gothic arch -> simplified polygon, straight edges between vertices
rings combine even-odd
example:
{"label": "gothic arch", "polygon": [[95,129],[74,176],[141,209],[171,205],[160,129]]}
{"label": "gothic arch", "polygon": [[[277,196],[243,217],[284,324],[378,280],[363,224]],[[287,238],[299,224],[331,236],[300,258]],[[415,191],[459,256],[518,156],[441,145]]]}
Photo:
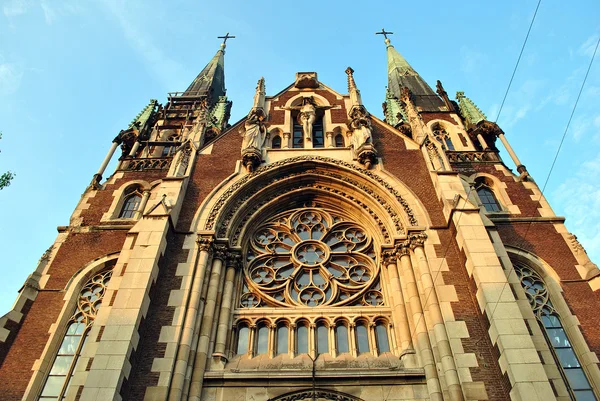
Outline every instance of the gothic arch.
{"label": "gothic arch", "polygon": [[518,263],[523,266],[532,270],[542,279],[547,288],[547,294],[553,308],[559,315],[568,338],[583,368],[595,394],[598,395],[600,389],[597,388],[597,383],[600,383],[600,369],[597,364],[598,358],[595,352],[590,349],[579,326],[579,321],[573,313],[564,298],[562,289],[560,285],[561,279],[552,266],[538,256],[534,254],[519,248],[505,245],[505,248],[512,263]]}
{"label": "gothic arch", "polygon": [[369,215],[379,231],[384,233],[382,243],[389,242],[392,238],[405,235],[409,229],[421,229],[428,224],[428,217],[419,200],[400,182],[383,172],[373,173],[354,164],[327,157],[305,155],[279,161],[262,167],[236,180],[234,176],[213,191],[198,211],[192,225],[192,230],[201,231],[215,231],[217,238],[228,238],[231,246],[239,246],[241,234],[246,224],[257,214],[267,213],[267,209],[276,207],[276,200],[289,200],[292,194],[309,193],[325,202],[329,199],[335,199],[357,210],[361,209]]}
{"label": "gothic arch", "polygon": [[104,270],[113,269],[119,256],[119,252],[109,254],[95,259],[86,264],[75,273],[65,287],[64,303],[59,315],[55,323],[51,325],[49,332],[49,338],[39,359],[37,360],[32,369],[33,373],[24,396],[22,400],[36,400],[50,368],[65,333],[65,329],[77,305],[78,295],[88,281],[96,274]]}
{"label": "gothic arch", "polygon": [[351,395],[336,391],[318,388],[316,389],[308,389],[295,391],[269,399],[268,401],[295,401],[306,400],[327,401],[362,401],[362,399],[355,397]]}

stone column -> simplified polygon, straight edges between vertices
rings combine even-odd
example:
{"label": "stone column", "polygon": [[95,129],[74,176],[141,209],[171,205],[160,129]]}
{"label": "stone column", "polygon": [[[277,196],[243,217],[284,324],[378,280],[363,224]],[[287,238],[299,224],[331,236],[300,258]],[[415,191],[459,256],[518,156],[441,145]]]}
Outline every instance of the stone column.
{"label": "stone column", "polygon": [[484,151],[489,149],[489,147],[487,143],[483,137],[479,132],[477,135],[477,138],[482,147]]}
{"label": "stone column", "polygon": [[113,140],[113,141],[109,150],[105,158],[96,174],[94,176],[94,180],[99,183],[105,170],[113,156],[117,148],[121,142],[119,138],[118,137]]}
{"label": "stone column", "polygon": [[333,136],[333,132],[326,132],[326,147],[331,148],[335,147],[334,146]]}
{"label": "stone column", "polygon": [[226,253],[226,249],[224,245],[215,247],[211,272],[199,335],[198,345],[195,356],[195,360],[192,372],[189,395],[189,401],[200,401],[204,374],[206,365],[208,348],[210,340],[211,324],[213,320],[223,263]]}
{"label": "stone column", "polygon": [[446,383],[451,400],[456,401],[463,401],[464,399],[454,358],[448,338],[444,321],[441,311],[435,285],[427,259],[424,250],[425,233],[415,234],[410,236],[410,246],[414,253],[418,264],[418,269],[424,294],[423,304],[428,311],[431,321],[439,355],[442,363],[442,367]]}
{"label": "stone column", "polygon": [[349,350],[351,354],[354,358],[358,356],[358,349],[356,341],[356,325],[353,321],[348,324],[348,340]]}
{"label": "stone column", "polygon": [[282,136],[283,136],[282,147],[284,149],[289,149],[290,147],[290,143],[289,145],[291,134],[288,132],[284,132]]}
{"label": "stone column", "polygon": [[499,133],[498,136],[501,141],[505,147],[511,158],[517,167],[517,171],[520,173],[527,172],[526,168],[521,162],[518,158],[516,154],[509,143],[506,139],[504,133]]}
{"label": "stone column", "polygon": [[225,276],[225,281],[222,299],[222,304],[219,316],[215,345],[215,349],[213,354],[213,358],[222,369],[229,358],[225,353],[226,343],[232,309],[234,284],[236,267],[239,265],[240,259],[240,255],[231,253],[227,254],[227,268]]}
{"label": "stone column", "polygon": [[135,213],[135,219],[138,219],[142,218],[143,214],[144,211],[150,196],[150,190],[144,190],[143,193],[141,201]]}
{"label": "stone column", "polygon": [[410,359],[412,367],[415,361],[413,356],[415,352],[413,346],[407,313],[398,272],[397,259],[395,252],[391,251],[385,251],[383,257],[387,270],[389,279],[393,305],[392,311],[395,323],[394,327],[397,334],[398,341],[396,343],[397,353],[403,360]]}
{"label": "stone column", "polygon": [[192,280],[190,297],[186,313],[179,347],[177,352],[176,361],[170,388],[169,401],[176,401],[181,400],[184,388],[185,379],[196,323],[198,317],[204,279],[209,258],[212,252],[213,236],[203,236],[198,239],[199,256],[196,269]]}
{"label": "stone column", "polygon": [[406,242],[397,246],[397,251],[400,258],[403,275],[406,281],[407,295],[413,316],[412,316],[415,328],[416,341],[420,359],[425,371],[429,395],[432,401],[443,401],[443,397],[438,375],[435,361],[430,342],[417,285],[409,252],[409,248],[410,242]]}
{"label": "stone column", "polygon": [[132,147],[128,155],[130,157],[135,157],[140,146],[141,142],[138,140],[137,140]]}
{"label": "stone column", "polygon": [[308,341],[309,341],[308,348],[309,355],[314,359],[318,357],[316,342],[316,324],[310,322],[309,326]]}

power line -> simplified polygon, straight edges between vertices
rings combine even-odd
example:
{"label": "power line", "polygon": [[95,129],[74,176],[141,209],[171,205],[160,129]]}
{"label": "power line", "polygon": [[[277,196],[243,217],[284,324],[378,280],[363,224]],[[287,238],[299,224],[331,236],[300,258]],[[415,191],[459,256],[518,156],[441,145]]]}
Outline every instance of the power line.
{"label": "power line", "polygon": [[515,66],[512,74],[510,80],[500,107],[498,113],[494,122],[497,123],[512,84],[514,78],[523,53],[527,42],[540,5],[542,0],[539,0],[538,2],[533,16],[528,30]]}
{"label": "power line", "polygon": [[[590,71],[597,51],[600,44],[600,35],[593,53],[581,86],[568,121],[564,132],[547,176],[539,197],[538,202],[542,199],[545,190],[548,183],[558,157],[567,134],[570,125],[575,112],[582,93]],[[498,299],[494,308],[492,311],[491,318],[493,318],[496,309],[499,303],[501,297],[508,283],[508,278],[514,269],[514,267],[509,270],[506,284],[505,282],[501,291],[500,291]],[[532,225],[532,221],[530,221],[523,237],[524,241]]]}
{"label": "power line", "polygon": [[[507,88],[498,113],[496,120],[497,121],[511,87],[515,75],[531,31],[534,22],[542,0],[539,0],[538,2],[523,44]],[[447,255],[447,253],[452,243],[450,240],[441,259],[440,264],[433,280],[433,287],[423,303],[426,306],[429,298],[435,290],[435,284],[440,273],[444,261]],[[411,339],[413,338],[420,322],[424,315],[424,310],[423,313],[416,322],[414,332],[411,333]],[[460,213],[454,226],[458,227],[458,224],[464,213]],[[466,199],[468,200],[472,191],[475,186],[470,186],[469,191],[467,194]]]}

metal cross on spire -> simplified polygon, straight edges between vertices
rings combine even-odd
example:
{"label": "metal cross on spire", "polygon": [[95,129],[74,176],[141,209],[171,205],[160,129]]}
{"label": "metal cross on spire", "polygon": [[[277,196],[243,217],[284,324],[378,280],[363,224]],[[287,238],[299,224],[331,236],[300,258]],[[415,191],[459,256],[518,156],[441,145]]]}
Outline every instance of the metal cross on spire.
{"label": "metal cross on spire", "polygon": [[234,38],[236,37],[234,36],[229,36],[229,32],[227,32],[225,36],[218,36],[218,38],[224,39],[222,44],[223,44],[224,47],[226,44],[227,39]]}
{"label": "metal cross on spire", "polygon": [[374,34],[380,34],[384,35],[384,38],[387,39],[388,39],[387,35],[389,35],[393,34],[393,32],[389,32],[384,30],[386,29],[382,28],[381,32],[377,32]]}

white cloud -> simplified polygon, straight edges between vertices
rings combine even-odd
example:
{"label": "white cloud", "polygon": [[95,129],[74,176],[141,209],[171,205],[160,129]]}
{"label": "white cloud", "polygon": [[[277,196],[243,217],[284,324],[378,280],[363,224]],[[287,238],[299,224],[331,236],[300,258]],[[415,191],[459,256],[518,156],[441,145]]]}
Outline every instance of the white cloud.
{"label": "white cloud", "polygon": [[597,34],[593,34],[579,47],[578,52],[581,55],[586,56],[591,58],[597,45],[599,39],[599,35]]}
{"label": "white cloud", "polygon": [[600,153],[593,158],[583,163],[578,170],[569,178],[564,181],[553,193],[557,206],[562,209],[567,217],[567,224],[570,230],[577,235],[578,239],[586,249],[593,262],[600,264]]}
{"label": "white cloud", "polygon": [[30,5],[30,0],[7,0],[3,7],[4,15],[8,18],[14,17],[26,13]]}
{"label": "white cloud", "polygon": [[545,86],[545,82],[541,80],[535,80],[531,79],[525,81],[519,88],[510,92],[501,113],[498,123],[507,130],[515,126],[520,120],[524,119],[533,108],[534,103],[538,97],[540,90]]}
{"label": "white cloud", "polygon": [[16,92],[20,87],[23,75],[23,71],[21,67],[14,63],[0,63],[0,95],[10,95]]}

